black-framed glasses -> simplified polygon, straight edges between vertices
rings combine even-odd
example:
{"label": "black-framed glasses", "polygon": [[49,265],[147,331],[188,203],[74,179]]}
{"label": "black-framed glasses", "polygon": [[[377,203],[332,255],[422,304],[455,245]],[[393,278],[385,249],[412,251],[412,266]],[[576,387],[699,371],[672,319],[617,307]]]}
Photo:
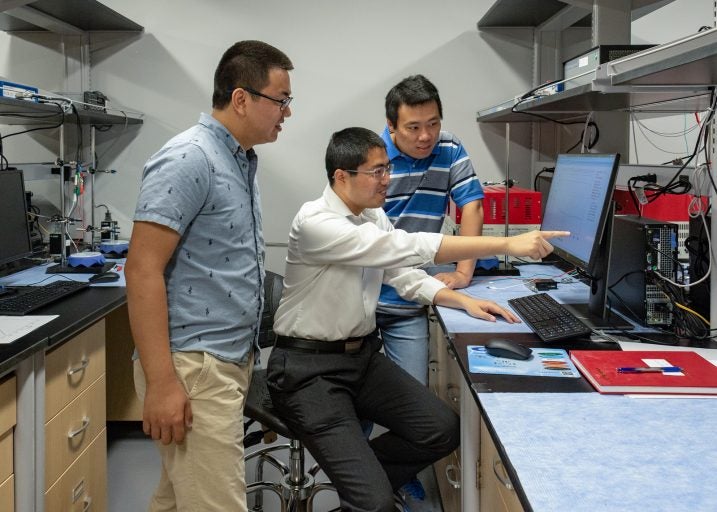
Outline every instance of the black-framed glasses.
{"label": "black-framed glasses", "polygon": [[[261,97],[267,99],[276,103],[279,105],[279,110],[282,111],[286,109],[289,106],[293,99],[293,97],[289,96],[285,98],[281,99],[274,98],[264,94],[249,87],[242,86],[238,86],[235,88],[240,88],[244,90],[253,95]],[[233,90],[229,93],[233,92]]]}
{"label": "black-framed glasses", "polygon": [[382,180],[385,176],[390,175],[394,168],[394,164],[388,164],[388,165],[376,167],[370,170],[352,170],[342,169],[346,172],[358,174],[364,174],[369,175],[378,180]]}

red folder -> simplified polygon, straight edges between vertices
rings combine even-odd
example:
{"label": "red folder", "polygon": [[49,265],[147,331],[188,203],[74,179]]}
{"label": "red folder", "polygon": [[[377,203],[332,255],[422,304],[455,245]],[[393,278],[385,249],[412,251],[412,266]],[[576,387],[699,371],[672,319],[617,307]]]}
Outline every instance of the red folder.
{"label": "red folder", "polygon": [[[570,351],[570,357],[585,378],[601,393],[698,394],[717,394],[717,367],[695,352],[689,351]],[[670,367],[679,367],[680,371],[662,372],[643,372],[638,369],[653,367],[648,360],[665,360]],[[635,372],[620,373],[617,368],[634,368]]]}

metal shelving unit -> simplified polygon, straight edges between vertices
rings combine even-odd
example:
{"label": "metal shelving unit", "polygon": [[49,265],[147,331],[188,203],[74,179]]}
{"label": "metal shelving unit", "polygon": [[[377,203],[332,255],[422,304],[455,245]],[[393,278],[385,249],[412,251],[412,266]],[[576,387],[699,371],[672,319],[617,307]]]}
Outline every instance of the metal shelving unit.
{"label": "metal shelving unit", "polygon": [[[536,27],[551,22],[560,24],[564,27],[569,26],[577,26],[590,27],[592,23],[592,14],[589,8],[578,5],[574,1],[566,0],[496,0],[486,13],[477,23],[478,29],[517,27]],[[636,20],[645,15],[670,3],[675,0],[632,0],[632,21]]]}
{"label": "metal shelving unit", "polygon": [[[80,62],[85,79],[83,83],[89,83],[89,60],[85,58],[90,54],[90,33],[95,32],[113,32],[126,33],[131,36],[143,32],[143,27],[96,0],[0,0],[0,29],[9,33],[22,32],[49,32],[62,36],[78,36],[82,48]],[[95,168],[96,127],[112,125],[139,125],[143,123],[141,113],[114,108],[98,109],[88,109],[81,102],[77,102],[76,109],[67,108],[70,100],[60,99],[55,103],[0,97],[0,123],[8,125],[52,126],[62,119],[63,123],[59,127],[59,161],[65,162],[65,126],[77,123],[90,127],[90,140],[91,168]],[[28,170],[28,179],[55,179],[49,170],[52,165],[40,164],[22,164]],[[66,184],[61,170],[59,177],[60,201],[59,207],[62,216],[66,216]],[[95,226],[94,172],[90,172],[91,182],[91,224]],[[61,255],[61,264],[66,265],[64,248]],[[61,248],[65,243],[65,231],[63,227]],[[62,96],[47,93],[47,97]],[[64,108],[60,118],[60,106]]]}
{"label": "metal shelving unit", "polygon": [[[477,121],[483,123],[504,123],[506,143],[505,178],[510,174],[510,127],[512,123],[538,122],[533,125],[533,137],[547,126],[542,121],[584,121],[591,112],[626,112],[653,113],[658,116],[707,110],[717,87],[717,28],[713,28],[606,63],[592,72],[563,82],[563,90],[554,94],[536,95],[524,99],[518,90],[517,96],[477,111]],[[593,45],[624,39],[624,27],[620,28],[620,22],[628,18],[633,21],[668,4],[674,0],[634,0],[622,11],[624,18],[620,21],[611,11],[616,5],[607,0],[496,0],[477,24],[478,30],[496,30],[509,27],[534,27],[534,58],[533,83],[537,85],[555,76],[541,77],[542,34],[547,34],[547,45],[560,40],[550,35],[571,27],[593,27]],[[717,301],[711,300],[712,326],[717,325]],[[710,149],[714,163],[717,131],[713,127]],[[717,289],[717,273],[711,277],[712,290]],[[712,236],[717,238],[717,223],[712,224]],[[715,10],[711,25],[717,26],[717,10]],[[560,51],[545,54],[561,58]],[[616,31],[610,34],[611,22],[615,22]],[[605,34],[606,25],[608,37],[597,37]],[[608,124],[614,120],[608,116]]]}
{"label": "metal shelving unit", "polygon": [[[3,124],[12,125],[22,125],[53,124],[53,114],[60,114],[57,105],[46,103],[40,103],[28,100],[22,100],[6,97],[0,97],[0,120]],[[87,125],[105,125],[126,124],[131,125],[142,124],[142,114],[135,112],[110,109],[106,111],[85,109],[80,105],[77,109],[78,113],[68,112],[64,114],[66,122],[75,122],[75,118],[79,115],[80,123]]]}
{"label": "metal shelving unit", "polygon": [[[668,114],[673,113],[702,111],[708,108],[712,90],[717,82],[717,29],[711,29],[622,58],[602,65],[588,77],[589,83],[573,86],[570,80],[561,82],[566,89],[554,94],[538,96],[523,100],[516,98],[478,111],[477,122],[524,122],[541,121],[539,117],[529,114],[537,114],[558,120],[574,120],[591,111],[632,111]],[[578,77],[583,83],[587,77]]]}
{"label": "metal shelving unit", "polygon": [[650,86],[663,85],[683,86],[688,85],[714,86],[717,82],[717,29],[713,29],[700,32],[673,42],[657,46],[630,56],[615,60],[606,64],[606,73],[612,85]]}
{"label": "metal shelving unit", "polygon": [[18,0],[11,2],[2,2],[10,7],[4,7],[0,2],[0,30],[9,32],[20,31],[47,31],[65,34],[79,34],[96,31],[143,32],[143,27],[125,17],[96,0]]}

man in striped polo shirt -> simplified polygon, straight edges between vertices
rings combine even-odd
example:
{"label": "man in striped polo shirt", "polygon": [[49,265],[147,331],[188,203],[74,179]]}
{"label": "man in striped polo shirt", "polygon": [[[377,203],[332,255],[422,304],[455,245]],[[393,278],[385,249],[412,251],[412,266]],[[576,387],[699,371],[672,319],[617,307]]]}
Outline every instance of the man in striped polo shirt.
{"label": "man in striped polo shirt", "polygon": [[[414,75],[403,79],[388,92],[385,103],[387,125],[382,134],[393,169],[383,209],[395,227],[410,232],[441,232],[449,197],[462,209],[460,235],[481,235],[483,223],[483,191],[470,160],[460,140],[451,133],[441,130],[442,104],[436,87],[423,75]],[[392,287],[383,284],[375,321],[381,332],[386,355],[423,384],[427,385],[428,349],[429,341],[427,307],[403,300]],[[475,267],[475,259],[458,262],[455,272],[437,274],[435,277],[451,288],[463,288],[469,284]],[[409,496],[421,500],[426,495],[419,480],[415,479],[402,489]]]}

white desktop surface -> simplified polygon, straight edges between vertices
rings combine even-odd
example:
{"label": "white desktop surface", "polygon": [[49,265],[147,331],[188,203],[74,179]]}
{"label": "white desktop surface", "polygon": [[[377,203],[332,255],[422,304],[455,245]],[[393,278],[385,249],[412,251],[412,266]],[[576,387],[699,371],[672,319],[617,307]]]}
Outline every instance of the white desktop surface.
{"label": "white desktop surface", "polygon": [[[576,279],[569,277],[562,271],[550,265],[527,264],[519,267],[522,276],[492,277],[476,277],[467,288],[459,291],[478,298],[492,300],[504,307],[510,309],[507,301],[512,298],[534,294],[525,284],[530,278],[552,278],[559,281],[558,288],[549,292],[558,302],[567,303],[583,303],[587,301],[589,291],[587,286]],[[453,309],[441,306],[437,306],[448,333],[495,332],[532,332],[524,323],[509,324],[500,318],[494,323],[473,318],[462,310]]]}
{"label": "white desktop surface", "polygon": [[691,399],[677,400],[664,399],[636,400],[624,396],[602,395],[595,393],[482,393],[478,396],[485,415],[499,435],[499,439],[534,512],[615,511],[717,511],[717,495],[712,488],[711,479],[717,471],[717,437],[713,428],[717,421],[717,408],[712,400]]}

